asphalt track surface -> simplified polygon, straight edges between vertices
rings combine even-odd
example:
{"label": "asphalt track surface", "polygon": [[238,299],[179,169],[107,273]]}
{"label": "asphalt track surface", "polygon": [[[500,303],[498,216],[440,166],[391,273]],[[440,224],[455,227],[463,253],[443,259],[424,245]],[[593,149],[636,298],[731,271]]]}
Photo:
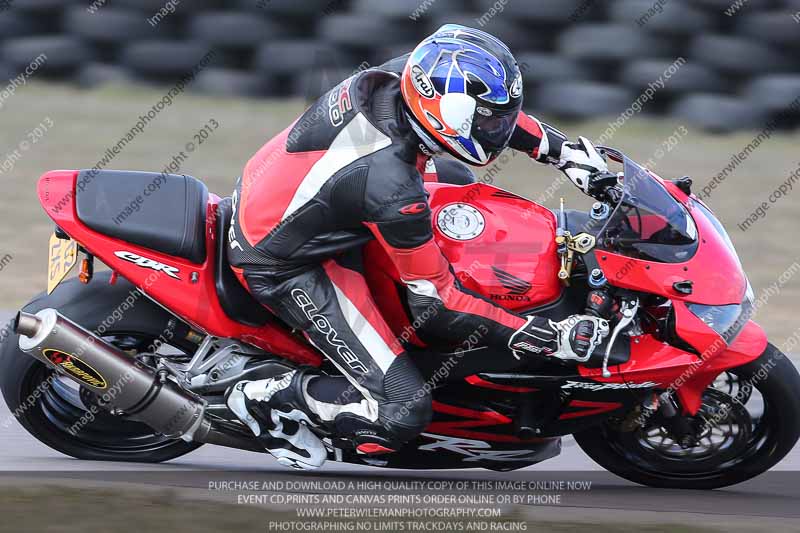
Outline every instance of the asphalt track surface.
{"label": "asphalt track surface", "polygon": [[565,492],[558,507],[549,509],[575,516],[614,518],[613,511],[639,512],[644,518],[650,513],[667,516],[673,514],[687,520],[714,521],[733,524],[758,520],[776,521],[780,530],[800,530],[800,447],[796,448],[772,471],[746,483],[717,491],[665,490],[645,488],[611,475],[592,462],[570,438],[564,438],[562,455],[538,465],[517,471],[501,473],[484,470],[431,471],[389,470],[330,462],[314,473],[297,473],[283,468],[266,455],[211,446],[205,446],[188,455],[162,465],[80,461],[62,455],[37,441],[14,420],[4,402],[0,401],[0,483],[33,482],[37,480],[72,483],[91,482],[136,484],[142,486],[169,487],[202,495],[209,490],[209,483],[216,481],[277,479],[331,481],[337,480],[386,482],[392,480],[432,482],[441,481],[591,481],[591,490]]}

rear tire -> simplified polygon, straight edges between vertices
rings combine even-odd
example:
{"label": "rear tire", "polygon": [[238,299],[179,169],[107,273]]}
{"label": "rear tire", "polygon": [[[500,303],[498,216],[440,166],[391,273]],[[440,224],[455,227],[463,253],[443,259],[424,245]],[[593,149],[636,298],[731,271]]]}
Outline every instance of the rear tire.
{"label": "rear tire", "polygon": [[[73,435],[64,428],[89,412],[58,398],[58,380],[53,380],[49,387],[39,387],[53,373],[47,366],[18,349],[18,336],[12,332],[0,346],[0,388],[8,408],[21,425],[34,437],[54,450],[78,459],[92,460],[157,463],[177,458],[198,448],[200,444],[164,438],[142,423],[123,420],[101,411],[96,414],[96,420],[88,423]],[[172,316],[142,296],[134,286],[120,279],[116,285],[108,285],[109,272],[97,274],[91,284],[83,285],[75,279],[65,282],[51,295],[39,295],[22,310],[33,313],[48,307],[57,309],[66,316],[87,329],[94,330],[130,295],[138,295],[132,308],[125,311],[102,336],[126,335],[152,340],[163,334]],[[190,351],[192,345],[182,347]]]}
{"label": "rear tire", "polygon": [[[765,405],[763,414],[758,423],[762,429],[754,428],[747,448],[738,456],[714,467],[692,471],[685,469],[668,472],[648,468],[634,451],[619,447],[620,433],[608,423],[574,435],[581,448],[597,463],[616,475],[639,484],[661,488],[712,489],[734,485],[755,477],[773,467],[791,451],[800,436],[800,375],[791,361],[775,347],[770,344],[759,358],[748,364],[730,371],[741,379],[753,379],[754,386],[762,396]],[[767,365],[771,365],[766,376],[762,380],[755,377]]]}

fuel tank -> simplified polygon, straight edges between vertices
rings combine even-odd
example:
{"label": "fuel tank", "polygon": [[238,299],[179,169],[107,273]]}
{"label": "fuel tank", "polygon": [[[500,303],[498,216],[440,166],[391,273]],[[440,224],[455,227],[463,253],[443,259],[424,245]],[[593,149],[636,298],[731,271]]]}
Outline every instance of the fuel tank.
{"label": "fuel tank", "polygon": [[480,183],[464,186],[430,183],[425,185],[429,191],[435,240],[452,265],[458,278],[466,288],[485,296],[503,307],[518,311],[534,308],[556,300],[560,294],[562,286],[557,277],[559,265],[555,242],[556,220],[552,211],[529,200],[491,185]]}

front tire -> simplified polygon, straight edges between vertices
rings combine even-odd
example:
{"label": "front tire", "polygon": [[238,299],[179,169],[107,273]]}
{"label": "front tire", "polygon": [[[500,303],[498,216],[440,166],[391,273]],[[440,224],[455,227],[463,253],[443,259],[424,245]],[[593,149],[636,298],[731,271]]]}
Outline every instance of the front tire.
{"label": "front tire", "polygon": [[[54,371],[18,348],[18,336],[12,333],[0,346],[0,388],[6,403],[13,416],[31,435],[54,450],[78,459],[91,460],[157,463],[177,458],[198,448],[200,444],[165,438],[142,423],[121,419],[102,410],[91,413],[83,402],[88,398],[69,379],[53,377]],[[141,295],[135,287],[121,279],[114,285],[108,284],[109,272],[99,274],[86,286],[75,279],[65,282],[50,295],[41,294],[22,309],[31,314],[48,307],[54,308],[75,322],[90,330],[95,330],[131,296],[135,296],[135,303],[117,318],[102,336],[114,344],[125,343],[126,348],[139,345],[146,346],[163,334],[172,316]],[[181,346],[185,350],[192,350],[192,345]],[[180,344],[174,340],[170,344]]]}
{"label": "front tire", "polygon": [[[773,467],[790,452],[800,437],[800,375],[792,362],[776,348],[770,344],[756,361],[730,371],[741,381],[749,379],[763,400],[763,412],[752,420],[752,427],[742,427],[730,437],[729,446],[736,446],[734,455],[730,455],[731,449],[715,451],[689,463],[690,449],[686,453],[687,461],[680,461],[680,455],[662,456],[655,449],[635,446],[633,435],[645,431],[643,427],[625,434],[610,422],[574,435],[581,448],[597,463],[616,475],[639,484],[662,488],[713,489],[737,484],[757,476]],[[721,397],[716,389],[709,388],[704,396],[713,399]],[[733,405],[731,411],[740,407]]]}

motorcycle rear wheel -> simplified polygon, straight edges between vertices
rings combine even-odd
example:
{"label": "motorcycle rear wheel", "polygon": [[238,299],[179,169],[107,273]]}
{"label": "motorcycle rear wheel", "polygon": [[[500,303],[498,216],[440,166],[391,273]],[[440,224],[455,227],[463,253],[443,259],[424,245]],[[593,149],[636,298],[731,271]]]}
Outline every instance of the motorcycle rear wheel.
{"label": "motorcycle rear wheel", "polygon": [[[68,378],[53,376],[53,370],[18,349],[18,335],[12,333],[0,346],[0,388],[12,416],[34,437],[54,450],[78,459],[88,460],[157,463],[177,458],[198,448],[200,444],[164,437],[142,423],[122,419],[100,409],[91,414],[84,402],[92,400]],[[47,307],[55,308],[72,320],[90,330],[95,330],[136,289],[124,280],[119,280],[116,285],[108,285],[109,272],[99,274],[86,286],[75,279],[65,282],[51,295],[39,295],[22,309],[32,313]],[[163,333],[171,316],[139,294],[132,308],[126,310],[102,336],[109,342],[129,348],[133,346],[148,346]],[[175,346],[178,350],[191,353],[192,345]],[[49,379],[51,384],[42,386]],[[177,340],[169,344],[181,344]]]}
{"label": "motorcycle rear wheel", "polygon": [[[800,375],[792,362],[776,348],[770,344],[756,361],[730,371],[740,380],[750,380],[762,399],[763,409],[759,416],[749,418],[742,413],[739,419],[752,422],[728,435],[728,449],[713,449],[705,455],[693,454],[692,449],[685,450],[682,461],[680,452],[667,453],[656,447],[636,446],[631,432],[622,432],[610,421],[574,435],[579,445],[596,463],[622,478],[647,486],[662,488],[713,489],[737,484],[757,476],[773,467],[790,452],[800,437]],[[704,394],[704,404],[724,397],[717,391],[710,387]],[[728,402],[732,413],[741,411],[735,402]],[[761,380],[756,375],[763,369],[770,369]],[[751,397],[743,401],[748,405]]]}

